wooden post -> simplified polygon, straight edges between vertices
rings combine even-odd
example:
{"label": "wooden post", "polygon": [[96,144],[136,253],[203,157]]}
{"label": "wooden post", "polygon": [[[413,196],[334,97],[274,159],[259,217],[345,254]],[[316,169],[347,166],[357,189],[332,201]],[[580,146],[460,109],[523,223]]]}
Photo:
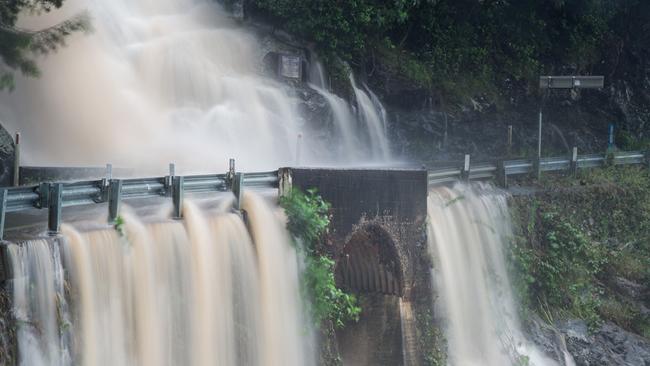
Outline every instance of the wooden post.
{"label": "wooden post", "polygon": [[57,235],[60,230],[62,210],[62,203],[63,183],[55,183],[50,185],[49,200],[48,223],[48,231],[50,235]]}

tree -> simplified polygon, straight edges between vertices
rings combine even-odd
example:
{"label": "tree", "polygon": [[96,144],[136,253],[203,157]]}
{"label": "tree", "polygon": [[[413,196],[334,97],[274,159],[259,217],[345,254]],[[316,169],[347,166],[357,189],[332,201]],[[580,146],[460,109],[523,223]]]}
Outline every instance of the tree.
{"label": "tree", "polygon": [[38,14],[60,8],[65,0],[2,0],[0,4],[0,90],[12,90],[14,86],[14,74],[17,70],[28,77],[39,77],[40,71],[33,57],[51,52],[65,45],[65,38],[72,33],[90,29],[88,18],[85,14],[75,16],[51,27],[35,31],[17,28],[16,24],[19,14],[25,11]]}

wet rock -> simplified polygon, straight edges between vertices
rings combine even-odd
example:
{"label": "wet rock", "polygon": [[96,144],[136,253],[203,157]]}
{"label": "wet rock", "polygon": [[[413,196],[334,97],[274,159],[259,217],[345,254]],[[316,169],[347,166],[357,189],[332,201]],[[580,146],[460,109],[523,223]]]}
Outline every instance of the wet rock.
{"label": "wet rock", "polygon": [[645,366],[650,365],[650,340],[626,331],[611,323],[606,323],[594,332],[590,333],[585,322],[578,320],[568,320],[559,325],[559,329],[566,338],[567,348],[575,360],[577,366],[609,366],[613,365],[632,366]]}

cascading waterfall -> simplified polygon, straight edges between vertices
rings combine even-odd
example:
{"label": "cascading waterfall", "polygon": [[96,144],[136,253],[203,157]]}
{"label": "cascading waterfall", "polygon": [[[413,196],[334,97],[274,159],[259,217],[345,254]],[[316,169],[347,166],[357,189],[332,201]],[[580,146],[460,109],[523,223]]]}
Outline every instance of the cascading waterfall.
{"label": "cascading waterfall", "polygon": [[504,246],[513,236],[505,195],[487,186],[472,186],[458,185],[453,188],[440,187],[429,192],[428,205],[429,224],[427,230],[430,252],[435,261],[434,281],[440,294],[439,308],[446,321],[450,365],[464,366],[479,365],[489,366],[520,365],[527,359],[530,365],[544,366],[557,364],[546,357],[525,338],[520,328],[517,310],[508,276],[504,254]]}
{"label": "cascading waterfall", "polygon": [[53,243],[39,240],[10,246],[8,252],[15,278],[11,281],[14,290],[13,309],[19,324],[18,336],[20,365],[98,365],[152,365],[294,366],[313,365],[313,359],[298,290],[298,259],[281,221],[265,200],[246,191],[243,201],[251,234],[240,216],[233,213],[206,211],[189,201],[184,205],[184,221],[145,223],[133,214],[125,213],[123,227],[83,231],[68,225],[62,228],[62,237]]}
{"label": "cascading waterfall", "polygon": [[[248,33],[212,0],[67,0],[62,10],[23,20],[21,27],[40,29],[85,9],[89,11],[95,31],[89,35],[75,35],[68,40],[69,45],[40,61],[43,74],[38,80],[18,78],[16,92],[0,96],[0,119],[9,130],[22,132],[25,137],[23,158],[30,164],[59,165],[103,165],[107,162],[141,170],[157,165],[163,169],[170,161],[187,171],[204,171],[225,170],[228,158],[237,158],[239,168],[245,170],[267,169],[294,163],[299,152],[302,164],[335,164],[342,161],[358,163],[385,161],[390,157],[382,130],[378,128],[381,113],[363,90],[357,90],[361,121],[338,111],[345,102],[325,91],[323,75],[318,92],[326,96],[335,113],[335,124],[340,128],[331,141],[324,141],[311,131],[314,127],[305,122],[298,110],[299,101],[290,88],[261,75],[264,46],[252,33]],[[296,151],[298,134],[309,148]],[[369,133],[372,138],[367,145],[354,142]],[[341,144],[343,151],[332,151],[331,146]]]}
{"label": "cascading waterfall", "polygon": [[17,333],[19,352],[22,356],[22,364],[36,366],[61,365],[67,365],[70,361],[69,337],[71,332],[69,314],[64,291],[64,275],[58,248],[52,247],[44,240],[27,241],[24,246],[10,245],[7,249],[14,278],[12,282],[13,292],[13,308],[17,326]]}
{"label": "cascading waterfall", "polygon": [[[341,142],[340,156],[344,157],[349,161],[357,161],[364,157],[364,151],[367,158],[376,161],[388,161],[391,156],[386,130],[387,118],[387,113],[380,100],[369,88],[365,87],[366,91],[358,88],[352,74],[350,74],[349,79],[355,94],[356,101],[359,106],[357,117],[352,111],[349,104],[343,99],[327,90],[326,74],[321,64],[317,61],[311,65],[309,72],[311,82],[310,87],[319,93],[326,101],[332,111],[335,133]],[[368,147],[367,151],[358,148],[365,143]]]}
{"label": "cascading waterfall", "polygon": [[356,98],[358,110],[357,114],[360,120],[364,122],[367,127],[367,132],[369,137],[370,145],[375,156],[380,156],[388,160],[390,156],[390,148],[387,136],[386,112],[376,95],[370,91],[370,89],[364,86],[368,93],[362,89],[358,87],[354,77],[350,74],[350,81]]}

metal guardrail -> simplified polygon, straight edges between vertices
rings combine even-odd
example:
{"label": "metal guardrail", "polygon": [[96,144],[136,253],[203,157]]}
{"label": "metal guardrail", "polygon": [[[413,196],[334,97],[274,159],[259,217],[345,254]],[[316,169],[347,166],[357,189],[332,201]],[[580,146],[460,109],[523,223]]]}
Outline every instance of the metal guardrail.
{"label": "metal guardrail", "polygon": [[123,200],[158,197],[171,197],[173,201],[175,218],[181,218],[183,199],[186,194],[194,194],[232,191],[237,199],[236,204],[238,209],[242,187],[253,188],[278,188],[279,182],[278,171],[251,173],[235,173],[233,160],[229,172],[225,174],[186,176],[175,176],[172,164],[169,176],[138,179],[111,179],[110,168],[105,179],[98,180],[58,183],[42,183],[38,185],[0,188],[0,240],[3,238],[6,214],[33,209],[48,209],[48,228],[51,233],[57,233],[60,229],[62,208],[92,204],[109,203],[109,221],[114,221],[119,214],[120,205]]}
{"label": "metal guardrail", "polygon": [[[6,214],[31,209],[48,209],[48,228],[51,233],[57,233],[60,229],[62,208],[76,206],[103,203],[108,203],[109,221],[114,221],[119,214],[121,202],[128,199],[159,197],[170,197],[174,205],[174,218],[182,217],[183,198],[187,194],[194,194],[232,191],[236,197],[236,208],[239,208],[242,188],[279,188],[279,172],[235,173],[234,162],[232,160],[229,172],[225,174],[186,176],[175,176],[173,165],[170,165],[170,174],[166,176],[140,179],[112,179],[110,167],[108,167],[106,179],[59,183],[42,183],[38,185],[4,188],[0,188],[0,240],[3,238]],[[593,168],[607,165],[648,164],[650,156],[644,152],[636,151],[584,155],[578,156],[575,148],[571,157],[553,157],[538,159],[519,159],[471,165],[469,154],[462,165],[433,169],[428,172],[428,185],[435,185],[451,183],[460,180],[485,180],[496,179],[500,185],[507,186],[508,177],[513,176],[565,170],[574,173],[579,169]]]}
{"label": "metal guardrail", "polygon": [[495,179],[502,185],[507,186],[507,177],[512,176],[534,174],[538,172],[570,171],[574,173],[579,169],[602,167],[608,165],[648,164],[650,157],[647,153],[640,151],[623,151],[599,154],[577,155],[577,150],[575,149],[572,157],[551,157],[538,159],[522,159],[508,160],[495,163],[482,163],[474,165],[469,164],[469,155],[467,155],[465,164],[459,163],[458,167],[448,167],[430,170],[428,174],[428,182],[430,186],[448,183],[460,180],[484,180]]}

